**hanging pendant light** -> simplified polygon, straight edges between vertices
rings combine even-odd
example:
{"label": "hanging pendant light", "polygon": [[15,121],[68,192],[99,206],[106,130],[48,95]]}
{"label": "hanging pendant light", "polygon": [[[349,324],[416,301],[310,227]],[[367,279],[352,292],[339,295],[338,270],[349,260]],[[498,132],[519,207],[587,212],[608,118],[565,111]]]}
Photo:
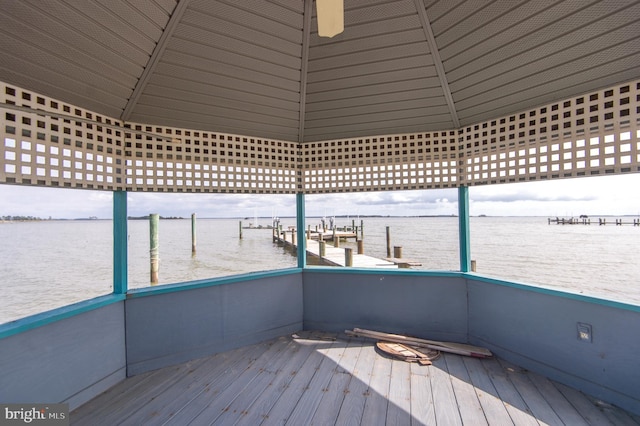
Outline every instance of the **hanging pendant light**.
{"label": "hanging pendant light", "polygon": [[343,0],[316,0],[316,6],[318,29],[318,35],[321,37],[332,37],[343,32],[344,30],[344,7]]}

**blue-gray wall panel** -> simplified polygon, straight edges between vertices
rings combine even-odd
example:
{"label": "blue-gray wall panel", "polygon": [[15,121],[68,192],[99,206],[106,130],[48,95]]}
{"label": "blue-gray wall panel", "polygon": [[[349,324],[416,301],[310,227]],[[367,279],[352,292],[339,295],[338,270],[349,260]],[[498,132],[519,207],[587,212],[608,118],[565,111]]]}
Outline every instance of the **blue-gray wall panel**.
{"label": "blue-gray wall panel", "polygon": [[126,301],[127,350],[128,374],[131,375],[250,344],[302,329],[302,273],[296,273],[186,290],[132,298]]}
{"label": "blue-gray wall panel", "polygon": [[67,402],[72,409],[87,401],[124,378],[126,370],[124,322],[124,302],[118,302],[21,333],[0,340],[0,400],[4,403],[52,403]]}
{"label": "blue-gray wall panel", "polygon": [[[549,294],[520,287],[469,280],[469,333],[471,342],[487,346],[500,356],[510,360],[519,365],[541,373],[634,412],[640,412],[640,312],[623,309],[595,301],[584,300],[570,295]],[[592,343],[578,340],[577,322],[590,324],[592,328]]]}
{"label": "blue-gray wall panel", "polygon": [[304,329],[319,329],[338,332],[357,327],[397,333],[404,333],[426,338],[451,341],[467,342],[467,301],[465,280],[459,277],[407,275],[388,273],[356,273],[346,271],[342,273],[304,270]]}

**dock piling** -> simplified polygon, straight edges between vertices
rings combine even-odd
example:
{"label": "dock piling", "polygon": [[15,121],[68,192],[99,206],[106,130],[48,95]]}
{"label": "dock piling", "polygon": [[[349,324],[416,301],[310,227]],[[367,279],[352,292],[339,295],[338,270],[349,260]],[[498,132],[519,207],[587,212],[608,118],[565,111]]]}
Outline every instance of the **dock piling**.
{"label": "dock piling", "polygon": [[196,255],[196,214],[192,212],[191,219],[191,224],[192,244],[192,255]]}
{"label": "dock piling", "polygon": [[390,227],[388,226],[386,226],[386,239],[387,253],[387,257],[391,257],[391,246],[390,231]]}
{"label": "dock piling", "polygon": [[402,246],[394,246],[394,258],[399,259],[403,258],[402,257]]}
{"label": "dock piling", "polygon": [[150,281],[152,285],[159,283],[159,243],[158,234],[159,214],[150,214],[149,218],[150,222]]}
{"label": "dock piling", "polygon": [[353,264],[353,252],[352,248],[345,248],[345,266],[347,267],[351,267]]}
{"label": "dock piling", "polygon": [[364,254],[364,243],[362,239],[358,239],[357,242],[357,253],[360,254]]}
{"label": "dock piling", "polygon": [[242,239],[243,237],[242,225],[242,221],[239,221],[239,239]]}

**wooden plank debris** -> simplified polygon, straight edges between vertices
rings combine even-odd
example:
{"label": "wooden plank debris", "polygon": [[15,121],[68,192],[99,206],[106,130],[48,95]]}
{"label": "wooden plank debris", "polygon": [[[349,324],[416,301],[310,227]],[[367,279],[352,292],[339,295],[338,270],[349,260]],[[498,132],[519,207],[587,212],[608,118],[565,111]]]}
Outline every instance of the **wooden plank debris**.
{"label": "wooden plank debris", "polygon": [[418,338],[402,335],[387,333],[357,328],[351,330],[346,330],[345,333],[351,336],[360,336],[397,343],[401,343],[408,344],[412,346],[422,347],[456,354],[474,357],[483,358],[491,357],[492,353],[488,349],[472,345],[452,342],[442,342]]}

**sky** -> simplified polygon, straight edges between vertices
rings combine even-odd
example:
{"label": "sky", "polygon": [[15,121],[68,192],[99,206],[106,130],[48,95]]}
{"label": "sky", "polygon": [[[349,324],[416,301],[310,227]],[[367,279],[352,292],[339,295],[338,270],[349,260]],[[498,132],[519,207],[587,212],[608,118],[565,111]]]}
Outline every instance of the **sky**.
{"label": "sky", "polygon": [[[605,216],[640,215],[640,173],[623,175],[567,179],[541,182],[531,182],[469,187],[470,215],[572,217],[584,214],[594,217]],[[279,217],[296,216],[295,195],[138,193],[128,193],[128,212],[130,216],[143,216],[152,213],[168,216],[190,217],[193,212],[199,217]],[[311,217],[346,215],[353,216],[379,215],[386,216],[457,215],[457,189],[441,190],[424,190],[311,195],[305,195],[306,216]],[[42,218],[67,219],[94,217],[106,219],[112,218],[112,192],[32,187],[0,184],[0,216],[33,216]]]}

